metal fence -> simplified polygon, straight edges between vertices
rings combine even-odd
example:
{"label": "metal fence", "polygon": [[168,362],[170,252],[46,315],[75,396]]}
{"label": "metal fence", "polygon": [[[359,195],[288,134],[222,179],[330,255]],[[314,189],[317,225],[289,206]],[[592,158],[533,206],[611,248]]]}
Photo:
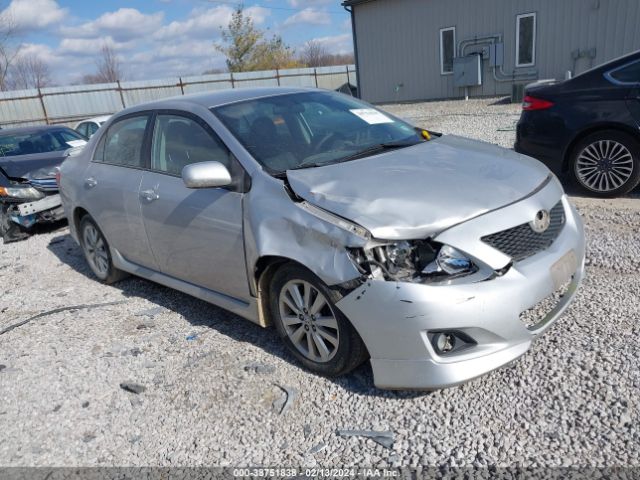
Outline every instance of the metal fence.
{"label": "metal fence", "polygon": [[223,89],[265,86],[292,86],[336,89],[348,83],[357,87],[357,80],[354,65],[234,73],[228,73],[144,81],[119,82],[104,84],[56,87],[50,87],[41,89],[0,92],[0,127],[45,124],[71,124],[86,118],[112,114],[126,107],[162,98]]}

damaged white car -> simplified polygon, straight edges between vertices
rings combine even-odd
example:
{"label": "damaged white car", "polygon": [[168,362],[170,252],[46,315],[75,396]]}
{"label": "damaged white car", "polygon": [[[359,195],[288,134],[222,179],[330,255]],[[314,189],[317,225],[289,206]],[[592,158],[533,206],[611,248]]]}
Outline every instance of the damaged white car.
{"label": "damaged white car", "polygon": [[429,389],[455,385],[500,367],[525,353],[535,338],[548,328],[569,305],[583,276],[585,247],[582,222],[556,179],[540,162],[489,144],[418,129],[359,100],[337,93],[311,89],[277,88],[271,89],[241,89],[170,99],[130,108],[112,117],[79,155],[66,160],[61,169],[61,194],[73,235],[79,242],[91,268],[100,281],[113,282],[129,272],[211,302],[263,326],[274,325],[289,350],[311,371],[332,376],[346,373],[369,358],[377,387]]}

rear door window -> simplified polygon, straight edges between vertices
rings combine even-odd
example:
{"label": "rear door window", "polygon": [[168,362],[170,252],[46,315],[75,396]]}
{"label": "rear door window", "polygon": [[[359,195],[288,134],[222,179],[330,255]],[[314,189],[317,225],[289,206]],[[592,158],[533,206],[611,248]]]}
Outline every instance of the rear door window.
{"label": "rear door window", "polygon": [[143,144],[149,116],[146,114],[120,120],[113,124],[102,138],[98,146],[94,155],[94,161],[123,166],[137,168],[145,168],[145,161],[143,155]]}

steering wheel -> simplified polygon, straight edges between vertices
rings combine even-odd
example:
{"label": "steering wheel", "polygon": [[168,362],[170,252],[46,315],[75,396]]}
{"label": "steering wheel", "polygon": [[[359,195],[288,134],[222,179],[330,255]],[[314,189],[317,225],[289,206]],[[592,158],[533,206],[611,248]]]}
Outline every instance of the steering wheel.
{"label": "steering wheel", "polygon": [[326,135],[318,142],[314,148],[314,152],[320,152],[322,148],[329,144],[329,142],[333,142],[341,140],[343,143],[346,139],[343,134],[336,132],[331,132]]}

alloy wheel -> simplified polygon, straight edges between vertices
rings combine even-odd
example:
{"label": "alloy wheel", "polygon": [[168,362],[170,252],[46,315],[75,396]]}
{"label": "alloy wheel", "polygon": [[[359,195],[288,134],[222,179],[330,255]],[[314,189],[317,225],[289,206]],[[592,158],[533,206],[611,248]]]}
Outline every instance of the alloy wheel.
{"label": "alloy wheel", "polygon": [[575,164],[576,176],[585,187],[596,192],[608,192],[617,189],[626,183],[631,178],[634,166],[633,156],[627,147],[620,143],[612,140],[598,140],[585,147],[579,155]]}
{"label": "alloy wheel", "polygon": [[109,268],[109,260],[105,242],[95,226],[90,223],[84,226],[83,235],[83,243],[87,259],[94,271],[101,276],[107,276]]}
{"label": "alloy wheel", "polygon": [[338,322],[325,296],[309,282],[302,280],[291,280],[284,285],[280,292],[278,304],[280,316],[288,338],[298,351],[313,362],[324,363],[332,359],[337,352],[340,340]]}

